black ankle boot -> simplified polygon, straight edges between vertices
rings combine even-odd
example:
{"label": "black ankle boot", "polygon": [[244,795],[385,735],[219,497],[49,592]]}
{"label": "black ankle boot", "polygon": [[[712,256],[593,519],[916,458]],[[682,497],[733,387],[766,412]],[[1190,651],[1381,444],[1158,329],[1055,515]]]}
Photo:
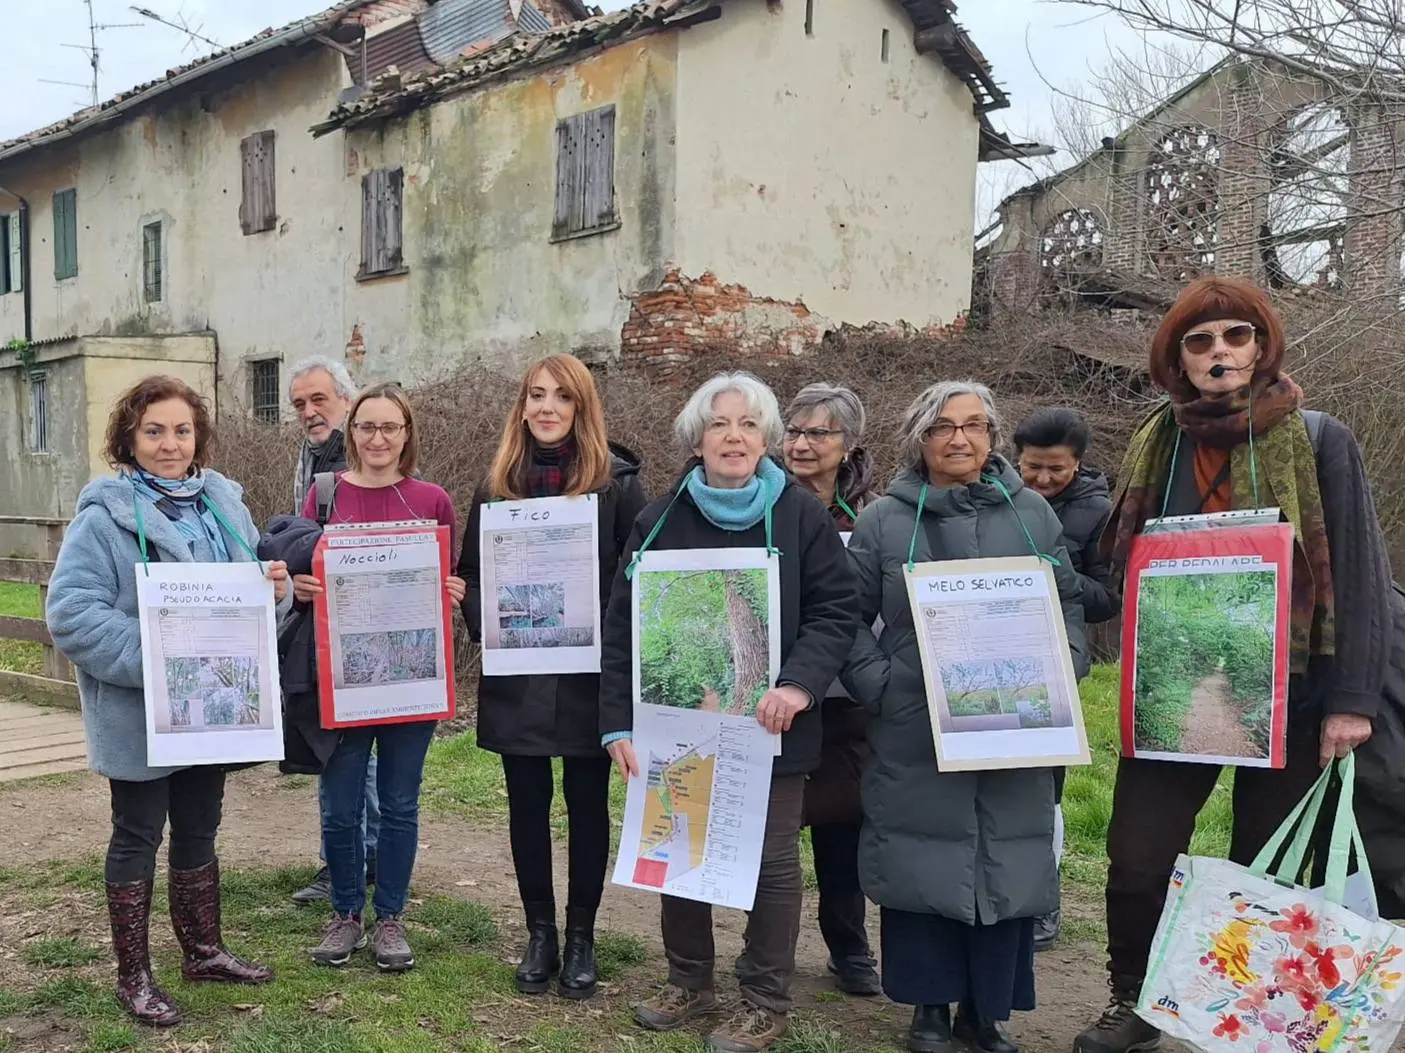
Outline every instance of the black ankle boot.
{"label": "black ankle boot", "polygon": [[952,1038],[950,1011],[949,1005],[917,1005],[914,1010],[913,1019],[908,1032],[907,1049],[911,1053],[947,1053],[955,1049]]}
{"label": "black ankle boot", "polygon": [[595,993],[597,982],[597,972],[594,945],[595,910],[588,908],[572,908],[568,906],[565,934],[565,944],[558,982],[558,991],[562,997],[578,1000],[588,999]]}
{"label": "black ankle boot", "polygon": [[953,1028],[953,1034],[959,1040],[971,1043],[979,1053],[1020,1053],[1019,1047],[1005,1032],[1000,1022],[982,1019],[970,1004],[962,1003],[958,1010],[956,1022]]}
{"label": "black ankle boot", "polygon": [[524,904],[529,937],[522,960],[516,972],[516,986],[520,993],[539,994],[549,990],[551,978],[556,975],[560,965],[558,932],[555,921],[555,904],[550,902]]}

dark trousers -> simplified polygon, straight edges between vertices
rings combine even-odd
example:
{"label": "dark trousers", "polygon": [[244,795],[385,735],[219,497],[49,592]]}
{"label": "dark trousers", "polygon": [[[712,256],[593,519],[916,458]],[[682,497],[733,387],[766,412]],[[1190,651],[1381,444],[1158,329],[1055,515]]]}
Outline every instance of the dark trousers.
{"label": "dark trousers", "polygon": [[1035,1009],[1033,918],[1016,918],[988,925],[966,923],[931,914],[920,914],[884,908],[880,912],[883,992],[895,1003],[915,1005],[969,1004],[982,1020],[1007,1021],[1014,1010],[1027,1011]]}
{"label": "dark trousers", "polygon": [[858,870],[858,849],[861,824],[823,824],[811,826],[811,840],[818,891],[818,925],[834,963],[858,959],[868,960],[871,956],[865,925],[866,901],[860,886]]}
{"label": "dark trousers", "polygon": [[[568,818],[568,909],[594,911],[601,901],[610,848],[610,821],[608,805],[608,786],[612,766],[608,755],[597,758],[563,757],[563,788]],[[555,790],[551,758],[540,756],[501,755],[508,795],[510,843],[520,896],[524,904],[555,903],[550,812]]]}
{"label": "dark trousers", "polygon": [[[798,846],[798,837],[803,811],[805,780],[804,775],[772,776],[755,900],[744,933],[744,950],[737,963],[740,994],[754,1005],[782,1015],[789,1012],[803,892]],[[662,937],[669,965],[669,983],[687,990],[711,990],[714,985],[715,950],[711,904],[662,895],[661,900]]]}
{"label": "dark trousers", "polygon": [[375,745],[381,822],[377,847],[377,871],[373,904],[378,918],[397,916],[405,910],[418,846],[420,792],[425,759],[437,725],[431,720],[347,728],[325,766],[321,777],[328,807],[323,824],[324,853],[332,888],[332,906],[339,915],[362,915],[366,898],[366,849],[363,823],[367,769]]}
{"label": "dark trousers", "polygon": [[[1122,758],[1119,763],[1107,843],[1109,865],[1106,890],[1109,966],[1114,991],[1128,997],[1137,993],[1145,976],[1151,946],[1167,894],[1169,875],[1178,855],[1188,849],[1198,815],[1214,788],[1221,769],[1216,765]],[[1234,776],[1232,806],[1233,824],[1230,859],[1247,866],[1318,777],[1318,726],[1289,727],[1285,769],[1238,768]]]}
{"label": "dark trousers", "polygon": [[157,854],[169,818],[170,836],[169,866],[178,870],[195,870],[215,859],[215,842],[222,815],[226,771],[220,766],[197,766],[149,781],[110,780],[112,831],[105,864],[105,879],[109,884],[153,880]]}

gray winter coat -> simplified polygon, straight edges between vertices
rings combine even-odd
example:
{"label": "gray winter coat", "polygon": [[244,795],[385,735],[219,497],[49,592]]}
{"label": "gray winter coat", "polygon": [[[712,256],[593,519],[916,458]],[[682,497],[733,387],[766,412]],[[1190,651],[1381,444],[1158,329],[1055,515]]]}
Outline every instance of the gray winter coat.
{"label": "gray winter coat", "polygon": [[[137,616],[136,564],[142,561],[136,532],[134,487],[125,477],[109,476],[93,480],[79,493],[76,515],[67,529],[50,583],[46,615],[55,646],[75,665],[90,768],[106,778],[127,781],[152,781],[181,769],[148,767],[140,628]],[[204,469],[206,496],[230,525],[238,529],[251,549],[260,536],[242,499],[242,487],[212,470]],[[143,523],[153,562],[196,562],[197,557],[173,524],[147,500],[143,509]],[[250,561],[249,553],[233,538],[225,538],[232,563]],[[198,558],[209,561],[208,544]],[[292,603],[290,592],[279,611]]]}
{"label": "gray winter coat", "polygon": [[[971,924],[1040,916],[1055,908],[1057,881],[1052,846],[1054,794],[1050,768],[939,773],[915,632],[904,575],[923,478],[913,469],[901,469],[884,496],[861,512],[848,551],[860,582],[860,630],[842,679],[847,689],[874,715],[868,732],[872,754],[861,781],[865,820],[860,845],[860,880],[866,896],[882,906],[907,912],[934,914]],[[1081,677],[1088,668],[1079,582],[1061,538],[1061,523],[1042,497],[1024,487],[1017,472],[1002,458],[992,455],[982,480],[997,477],[1010,497],[988,481],[929,490],[914,553],[915,562],[1032,555],[1031,544],[1060,562],[1055,572],[1076,674]],[[878,640],[867,627],[881,614],[884,623]]]}

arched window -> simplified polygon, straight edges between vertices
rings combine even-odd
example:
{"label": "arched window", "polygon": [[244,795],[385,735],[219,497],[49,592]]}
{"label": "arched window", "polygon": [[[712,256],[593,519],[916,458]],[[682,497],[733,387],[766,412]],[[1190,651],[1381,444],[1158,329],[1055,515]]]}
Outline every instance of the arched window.
{"label": "arched window", "polygon": [[1222,151],[1215,133],[1201,126],[1184,126],[1166,132],[1155,144],[1146,168],[1149,230],[1148,256],[1153,270],[1162,277],[1183,282],[1213,268],[1218,240],[1218,177]]}
{"label": "arched window", "polygon": [[1302,285],[1338,288],[1341,284],[1352,149],[1351,129],[1340,107],[1330,104],[1316,104],[1296,111],[1277,129],[1269,166],[1270,186],[1267,213],[1267,229],[1262,232],[1261,251],[1267,281],[1274,288]]}
{"label": "arched window", "polygon": [[1070,208],[1057,214],[1045,228],[1040,239],[1040,255],[1041,275],[1045,284],[1056,289],[1063,289],[1077,284],[1078,276],[1102,267],[1104,234],[1097,215],[1093,210],[1082,208]]}

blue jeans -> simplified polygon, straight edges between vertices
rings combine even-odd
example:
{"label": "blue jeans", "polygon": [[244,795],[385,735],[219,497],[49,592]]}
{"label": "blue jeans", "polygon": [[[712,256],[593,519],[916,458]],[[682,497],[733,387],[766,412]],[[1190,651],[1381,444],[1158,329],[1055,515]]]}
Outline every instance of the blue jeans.
{"label": "blue jeans", "polygon": [[[380,819],[379,793],[377,783],[377,756],[373,750],[368,759],[365,786],[365,803],[361,818],[361,822],[365,852],[368,859],[375,859],[379,835]],[[324,782],[319,778],[319,801],[321,826],[325,829],[330,805]],[[324,844],[319,844],[319,856],[325,864],[326,857]]]}
{"label": "blue jeans", "polygon": [[324,768],[322,783],[329,804],[323,823],[324,848],[332,889],[332,906],[339,915],[362,915],[366,899],[365,869],[366,849],[360,820],[365,800],[366,774],[373,744],[378,755],[377,781],[381,819],[377,852],[377,878],[373,903],[377,917],[397,916],[405,909],[417,849],[419,797],[425,758],[436,727],[435,720],[346,729]]}

